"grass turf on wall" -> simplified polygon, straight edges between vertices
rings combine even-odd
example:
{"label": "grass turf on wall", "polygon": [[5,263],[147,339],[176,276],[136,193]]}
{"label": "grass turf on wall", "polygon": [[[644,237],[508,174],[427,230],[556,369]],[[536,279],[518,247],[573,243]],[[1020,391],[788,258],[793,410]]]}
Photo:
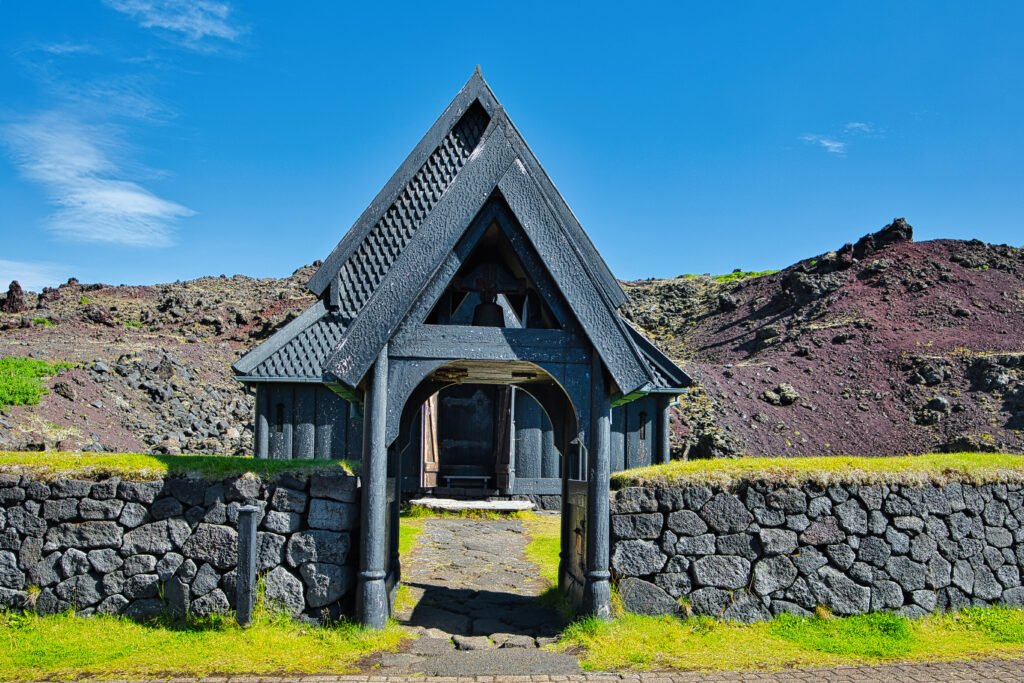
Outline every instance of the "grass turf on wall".
{"label": "grass turf on wall", "polygon": [[1024,482],[1024,455],[983,453],[952,453],[913,456],[875,457],[835,456],[790,458],[750,458],[678,461],[615,473],[611,476],[613,490],[634,486],[667,486],[706,485],[729,490],[744,482],[796,486],[806,483],[829,485],[842,483],[861,484],[895,484],[918,485],[932,483],[940,485],[955,481],[976,484],[998,482]]}
{"label": "grass turf on wall", "polygon": [[98,480],[113,477],[136,481],[160,479],[169,476],[195,474],[210,479],[219,479],[251,473],[265,479],[271,479],[285,472],[306,473],[317,471],[339,470],[347,474],[358,474],[360,466],[356,462],[333,460],[273,460],[239,456],[76,453],[26,452],[12,452],[0,451],[0,473],[22,475],[41,480],[68,478]]}

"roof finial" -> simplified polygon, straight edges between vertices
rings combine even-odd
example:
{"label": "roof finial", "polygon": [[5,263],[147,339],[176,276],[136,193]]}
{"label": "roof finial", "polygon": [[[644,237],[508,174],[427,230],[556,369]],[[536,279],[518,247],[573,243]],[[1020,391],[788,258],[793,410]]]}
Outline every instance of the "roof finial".
{"label": "roof finial", "polygon": [[479,75],[482,76],[481,68],[479,64],[477,64],[475,70],[475,75]]}

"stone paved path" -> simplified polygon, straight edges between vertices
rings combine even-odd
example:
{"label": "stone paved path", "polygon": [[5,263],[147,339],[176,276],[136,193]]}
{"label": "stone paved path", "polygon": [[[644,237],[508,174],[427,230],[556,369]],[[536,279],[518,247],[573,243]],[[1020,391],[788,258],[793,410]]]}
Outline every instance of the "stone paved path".
{"label": "stone paved path", "polygon": [[656,672],[613,674],[608,673],[520,675],[436,676],[366,675],[277,677],[257,676],[191,679],[186,678],[164,679],[159,683],[451,683],[561,683],[578,681],[582,683],[702,683],[713,681],[793,683],[803,681],[823,681],[827,683],[901,683],[905,681],[916,683],[943,683],[957,681],[990,681],[1016,683],[1024,679],[1024,659],[965,662],[906,664],[799,669],[773,673],[757,672],[668,673]]}
{"label": "stone paved path", "polygon": [[420,636],[405,653],[381,655],[381,673],[404,672],[430,675],[527,674],[567,674],[580,671],[574,656],[535,649],[553,640],[564,623],[557,612],[539,605],[536,597],[548,586],[537,575],[537,567],[524,558],[523,551],[529,539],[521,520],[471,520],[452,518],[427,519],[411,555],[403,560],[403,579],[416,602],[415,607],[396,613],[397,619],[410,631]]}

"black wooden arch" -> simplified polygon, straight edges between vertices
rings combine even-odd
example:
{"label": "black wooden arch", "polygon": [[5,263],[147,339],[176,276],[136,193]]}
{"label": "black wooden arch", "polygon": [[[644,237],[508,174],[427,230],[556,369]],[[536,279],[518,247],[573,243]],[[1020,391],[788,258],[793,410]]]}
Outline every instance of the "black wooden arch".
{"label": "black wooden arch", "polygon": [[[403,437],[408,434],[412,419],[422,403],[435,393],[447,387],[462,383],[469,384],[477,383],[472,378],[459,382],[431,379],[431,375],[447,366],[458,366],[461,360],[452,360],[409,364],[405,373],[394,373],[389,380],[389,404],[387,427],[387,444],[390,448],[403,441]],[[541,364],[530,362],[547,377],[547,381],[523,383],[511,382],[503,386],[512,386],[527,393],[536,400],[550,420],[555,433],[559,434],[568,429],[569,416],[575,427],[567,432],[579,436],[581,412],[577,406],[589,400],[588,393],[572,392],[560,383],[558,379]],[[572,411],[571,415],[566,415],[564,410],[567,405]],[[390,367],[395,368],[396,361],[392,358]],[[418,375],[419,381],[412,385]]]}

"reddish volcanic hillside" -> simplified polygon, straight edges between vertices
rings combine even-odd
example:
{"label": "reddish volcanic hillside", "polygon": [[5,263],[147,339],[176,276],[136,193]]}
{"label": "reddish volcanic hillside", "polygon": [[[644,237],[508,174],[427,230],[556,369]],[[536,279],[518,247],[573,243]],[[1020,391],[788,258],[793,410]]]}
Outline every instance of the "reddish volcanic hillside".
{"label": "reddish volcanic hillside", "polygon": [[721,282],[705,276],[627,283],[632,318],[687,368],[700,385],[681,403],[680,446],[696,456],[761,455],[896,454],[946,450],[1024,450],[1024,249],[950,240],[912,243],[910,226],[901,219],[856,243],[772,274]]}

